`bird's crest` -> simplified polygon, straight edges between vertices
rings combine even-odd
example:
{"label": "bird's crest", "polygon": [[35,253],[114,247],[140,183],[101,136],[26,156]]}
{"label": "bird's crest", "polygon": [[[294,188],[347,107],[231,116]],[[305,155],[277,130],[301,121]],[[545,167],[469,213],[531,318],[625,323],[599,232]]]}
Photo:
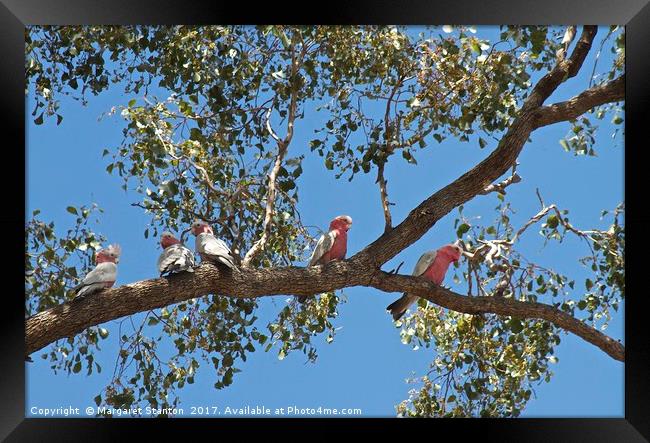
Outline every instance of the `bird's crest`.
{"label": "bird's crest", "polygon": [[121,252],[121,248],[119,244],[112,244],[107,247],[107,248],[103,250],[103,252],[111,254],[113,254],[116,256],[120,256]]}
{"label": "bird's crest", "polygon": [[340,215],[335,218],[335,220],[343,220],[347,222],[347,223],[351,225],[352,223],[352,219],[350,216],[346,215]]}

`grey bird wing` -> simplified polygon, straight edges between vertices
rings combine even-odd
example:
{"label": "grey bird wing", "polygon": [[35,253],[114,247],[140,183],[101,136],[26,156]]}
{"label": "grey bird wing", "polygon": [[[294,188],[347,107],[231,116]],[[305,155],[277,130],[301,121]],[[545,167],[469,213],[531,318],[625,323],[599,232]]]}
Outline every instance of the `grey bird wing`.
{"label": "grey bird wing", "polygon": [[[399,320],[413,303],[418,300],[418,296],[404,293],[402,297],[385,308],[390,311],[395,321]],[[421,256],[415,266],[412,275],[415,276],[421,276],[433,262],[437,254],[436,251],[428,251]]]}
{"label": "grey bird wing", "polygon": [[162,275],[166,273],[175,273],[183,271],[194,272],[195,261],[194,258],[194,253],[182,244],[175,244],[165,249],[164,249],[159,258],[157,263],[159,272]]}
{"label": "grey bird wing", "polygon": [[414,268],[412,275],[417,276],[422,275],[433,262],[437,254],[437,251],[428,251],[423,254],[419,259]]}
{"label": "grey bird wing", "polygon": [[80,285],[76,286],[73,290],[77,295],[77,297],[80,297],[94,293],[104,288],[106,282],[115,281],[117,274],[117,266],[113,263],[100,263],[90,272],[84,278]]}
{"label": "grey bird wing", "polygon": [[[309,261],[309,266],[313,266],[321,264],[320,261],[325,253],[331,249],[333,245],[337,235],[336,231],[330,231],[320,236],[316,246],[313,251]],[[315,296],[298,296],[298,300],[300,303],[304,303],[311,298]]]}
{"label": "grey bird wing", "polygon": [[318,264],[323,255],[331,249],[333,245],[336,238],[336,231],[331,231],[324,234],[320,237],[318,242],[312,254],[309,262],[309,266],[314,266]]}
{"label": "grey bird wing", "polygon": [[196,240],[201,242],[201,246],[200,251],[211,259],[219,261],[232,269],[236,268],[234,261],[234,257],[230,249],[224,241],[210,234],[201,234]]}

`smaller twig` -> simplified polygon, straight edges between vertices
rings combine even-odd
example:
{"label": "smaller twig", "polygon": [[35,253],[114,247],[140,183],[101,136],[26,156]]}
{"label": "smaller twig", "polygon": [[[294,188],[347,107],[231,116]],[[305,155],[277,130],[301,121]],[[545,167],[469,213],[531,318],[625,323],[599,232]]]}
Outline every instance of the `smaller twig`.
{"label": "smaller twig", "polygon": [[514,244],[519,237],[528,227],[537,222],[553,209],[555,208],[555,205],[550,205],[552,206],[545,207],[534,216],[519,229],[513,237],[509,243]]}
{"label": "smaller twig", "polygon": [[[296,84],[292,84],[287,121],[287,131],[284,139],[281,139],[273,130],[270,123],[270,118],[272,106],[268,110],[266,116],[266,125],[270,135],[276,142],[278,149],[274,164],[268,177],[268,185],[262,235],[251,247],[246,253],[242,262],[242,267],[249,267],[256,255],[260,253],[264,248],[271,233],[272,223],[272,217],[275,210],[275,205],[277,182],[277,177],[294,134],[294,125],[297,114],[297,110],[299,89]],[[294,47],[291,48],[291,78],[294,79],[304,58],[305,52],[304,46],[298,58],[296,55]]]}
{"label": "smaller twig", "polygon": [[390,271],[387,272],[390,274],[398,274],[400,269],[404,263],[403,260],[396,268]]}
{"label": "smaller twig", "polygon": [[514,171],[512,175],[501,182],[489,185],[481,191],[480,190],[479,194],[484,195],[494,192],[498,192],[502,194],[506,194],[505,188],[513,184],[518,183],[522,180],[520,176]]}
{"label": "smaller twig", "polygon": [[542,208],[546,207],[545,206],[543,199],[540,193],[539,188],[536,188],[536,194],[540,202]]}
{"label": "smaller twig", "polygon": [[265,116],[267,130],[271,136],[276,142],[279,146],[283,143],[279,136],[274,131],[270,122],[270,119],[273,108],[273,103],[268,109]]}
{"label": "smaller twig", "polygon": [[384,172],[385,162],[381,162],[378,167],[377,178],[377,183],[379,184],[382,207],[384,213],[385,223],[385,227],[384,232],[389,232],[392,228],[392,218],[390,210],[390,205],[392,204],[388,201],[387,186],[387,181],[384,177]]}

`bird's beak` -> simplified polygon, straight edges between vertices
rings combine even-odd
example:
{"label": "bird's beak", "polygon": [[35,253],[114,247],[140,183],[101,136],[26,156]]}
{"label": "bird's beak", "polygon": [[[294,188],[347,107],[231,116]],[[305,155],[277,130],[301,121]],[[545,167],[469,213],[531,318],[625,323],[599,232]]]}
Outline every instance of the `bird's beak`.
{"label": "bird's beak", "polygon": [[116,260],[116,264],[119,263],[119,257],[116,257],[115,262]]}

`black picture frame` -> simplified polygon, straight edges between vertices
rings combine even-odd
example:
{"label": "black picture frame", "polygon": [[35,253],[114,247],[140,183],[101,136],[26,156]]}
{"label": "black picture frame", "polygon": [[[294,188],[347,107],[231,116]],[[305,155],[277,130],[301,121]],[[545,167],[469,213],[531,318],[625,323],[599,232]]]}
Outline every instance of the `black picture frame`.
{"label": "black picture frame", "polygon": [[649,397],[650,354],[641,301],[646,295],[640,286],[647,257],[650,213],[644,200],[644,162],[639,158],[647,143],[643,125],[649,121],[650,95],[650,0],[630,0],[622,2],[599,0],[578,1],[548,0],[542,2],[507,0],[488,2],[479,0],[376,2],[330,2],[292,7],[281,3],[258,3],[225,5],[217,2],[127,1],[69,0],[2,0],[0,7],[0,30],[3,119],[5,140],[16,140],[15,144],[5,143],[6,180],[3,194],[11,210],[0,214],[1,231],[10,238],[18,239],[3,270],[20,288],[23,239],[25,196],[13,182],[22,179],[25,184],[25,156],[19,146],[25,146],[24,31],[26,25],[64,24],[208,24],[215,23],[352,24],[462,24],[485,25],[512,24],[613,24],[626,25],[626,93],[625,146],[633,149],[625,155],[625,190],[627,236],[626,271],[630,296],[625,303],[625,418],[615,419],[564,418],[560,419],[449,419],[408,421],[384,419],[236,419],[114,420],[25,418],[24,306],[17,288],[5,291],[0,354],[3,358],[2,397],[0,404],[0,437],[12,441],[112,441],[136,430],[158,430],[170,437],[175,433],[182,435],[191,430],[221,432],[225,429],[238,430],[243,438],[250,431],[259,430],[281,438],[288,431],[299,430],[314,433],[345,431],[410,433],[415,431],[429,433],[430,438],[443,438],[443,427],[453,439],[472,437],[499,441],[607,441],[636,442],[650,439],[649,411],[643,400]]}

